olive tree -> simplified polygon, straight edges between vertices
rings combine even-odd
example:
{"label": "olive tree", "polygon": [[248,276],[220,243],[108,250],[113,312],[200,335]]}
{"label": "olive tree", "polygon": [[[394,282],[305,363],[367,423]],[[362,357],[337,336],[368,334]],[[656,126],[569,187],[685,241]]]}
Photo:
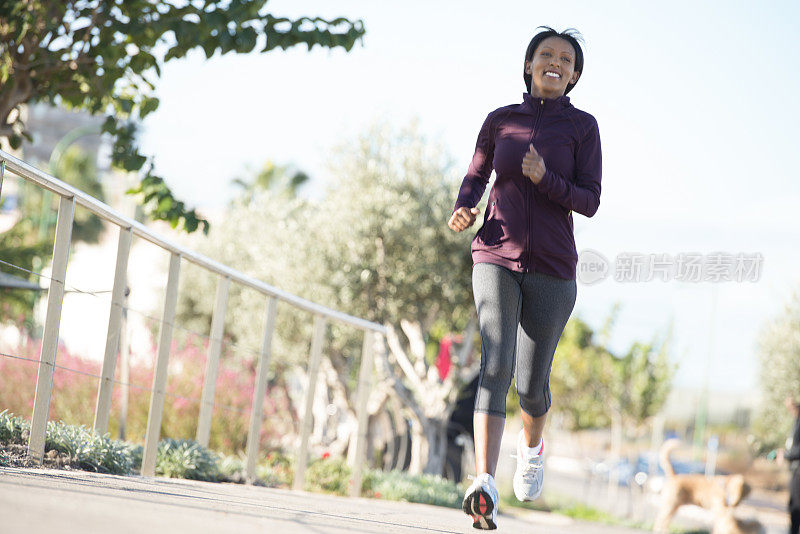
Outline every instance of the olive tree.
{"label": "olive tree", "polygon": [[[332,183],[318,201],[307,201],[269,190],[236,204],[199,247],[204,252],[280,288],[340,310],[387,326],[388,349],[377,366],[378,380],[369,403],[373,417],[390,406],[401,406],[402,417],[412,424],[412,471],[442,472],[446,448],[446,425],[473,358],[474,308],[471,295],[469,237],[453,233],[446,225],[459,184],[451,163],[441,148],[427,141],[411,126],[398,131],[384,125],[375,127],[337,148],[331,162]],[[361,334],[348,327],[333,326],[326,346],[323,373],[331,395],[344,402],[347,420],[354,421],[353,395]],[[279,312],[276,361],[304,364],[308,349],[310,318],[290,311],[286,306]],[[259,334],[258,323],[263,310],[263,299],[246,291],[232,290],[227,332],[242,344],[257,345]],[[185,296],[180,305],[182,320],[199,322],[207,328],[214,282],[187,278]],[[437,338],[432,332],[468,332],[447,378],[440,377],[434,364]]]}

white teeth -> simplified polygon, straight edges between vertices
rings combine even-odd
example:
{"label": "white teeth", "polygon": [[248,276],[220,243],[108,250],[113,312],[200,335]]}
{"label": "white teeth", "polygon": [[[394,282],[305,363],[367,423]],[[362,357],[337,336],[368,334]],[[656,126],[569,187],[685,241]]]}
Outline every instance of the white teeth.
{"label": "white teeth", "polygon": [[545,72],[545,76],[556,78],[559,78],[559,80],[561,76],[559,74],[551,72]]}

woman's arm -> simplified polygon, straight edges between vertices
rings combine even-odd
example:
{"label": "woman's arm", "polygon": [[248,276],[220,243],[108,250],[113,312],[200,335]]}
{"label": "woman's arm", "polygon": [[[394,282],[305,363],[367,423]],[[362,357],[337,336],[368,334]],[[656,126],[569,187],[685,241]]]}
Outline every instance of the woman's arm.
{"label": "woman's arm", "polygon": [[596,121],[592,120],[592,124],[584,138],[579,142],[576,154],[576,181],[573,183],[549,169],[546,170],[537,186],[538,190],[546,194],[549,199],[571,210],[579,213],[587,217],[592,217],[596,212],[600,203],[602,165],[601,148],[599,130]]}
{"label": "woman's arm", "polygon": [[493,168],[493,162],[495,143],[492,121],[494,113],[490,113],[486,118],[479,133],[474,154],[466,175],[462,182],[453,212],[462,207],[473,208],[478,204],[488,184]]}

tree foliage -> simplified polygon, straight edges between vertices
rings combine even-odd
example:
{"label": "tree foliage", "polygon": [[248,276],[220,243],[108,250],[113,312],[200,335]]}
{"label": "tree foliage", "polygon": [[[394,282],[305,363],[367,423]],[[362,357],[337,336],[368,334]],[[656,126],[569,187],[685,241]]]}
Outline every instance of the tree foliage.
{"label": "tree foliage", "polygon": [[668,341],[634,342],[622,356],[614,355],[605,345],[614,318],[615,310],[599,336],[583,321],[576,317],[570,319],[560,340],[555,354],[550,384],[554,400],[552,409],[565,415],[570,427],[574,429],[608,427],[615,415],[628,431],[634,432],[639,429],[662,408],[670,391],[675,368],[668,361]]}
{"label": "tree foliage", "polygon": [[232,183],[240,189],[240,195],[237,199],[238,202],[248,204],[253,201],[256,195],[262,192],[267,191],[292,197],[296,197],[299,189],[310,180],[309,174],[286,165],[278,165],[269,159],[261,169],[247,177],[234,179]]}
{"label": "tree foliage", "polygon": [[[411,127],[399,132],[379,126],[339,147],[331,164],[333,183],[318,201],[288,197],[272,189],[261,189],[251,198],[246,192],[230,208],[206,239],[189,239],[190,244],[205,254],[282,289],[360,317],[399,326],[402,319],[418,321],[426,334],[437,321],[444,321],[451,330],[463,329],[473,311],[470,281],[471,260],[466,236],[454,234],[443,223],[452,208],[452,197],[456,184],[449,160],[440,148],[430,145]],[[226,331],[236,341],[257,349],[261,340],[257,320],[263,313],[263,297],[232,287]],[[182,319],[196,328],[208,328],[216,280],[200,273],[184,276],[186,289],[178,306]],[[298,327],[301,341],[296,350],[307,350],[306,319]],[[291,176],[291,172],[274,180],[283,184]]]}
{"label": "tree foliage", "polygon": [[[57,165],[56,174],[61,180],[77,188],[102,202],[105,196],[99,178],[96,166],[92,158],[77,145],[73,145],[63,153]],[[74,215],[72,234],[72,242],[97,243],[103,230],[103,222],[99,217],[85,210],[77,209]],[[55,203],[58,199],[52,198]]]}
{"label": "tree foliage", "polygon": [[142,173],[141,183],[130,192],[139,194],[151,218],[167,221],[191,233],[199,227],[208,232],[208,222],[174,196],[162,178],[155,174],[152,160],[142,154],[136,142],[137,123],[160,106],[154,87],[164,63],[184,57],[191,51],[200,48],[209,59],[215,54],[262,52],[304,44],[310,49],[316,45],[327,48],[341,47],[349,51],[364,34],[362,21],[339,18],[328,20],[317,17],[284,18],[266,12],[266,0],[69,0],[63,1],[14,0],[0,3],[0,136],[7,137],[12,147],[19,147],[25,137],[30,140],[19,107],[27,102],[45,102],[107,116],[102,130],[115,138],[111,162],[120,169]]}
{"label": "tree foliage", "polygon": [[[43,258],[49,258],[53,251],[54,239],[54,226],[58,205],[58,197],[20,179],[23,188],[18,209],[20,217],[13,227],[0,235],[0,257],[5,261],[28,271],[40,271],[44,263]],[[64,181],[102,201],[104,197],[102,186],[98,179],[97,170],[91,158],[76,144],[66,150],[58,160],[56,174]],[[27,289],[2,289],[0,295],[3,305],[0,315],[0,321],[8,321],[21,324],[27,332],[34,332],[32,312],[38,295]],[[97,243],[104,228],[100,218],[85,209],[75,209],[72,233],[72,243]],[[42,281],[35,275],[4,265],[1,270],[38,284]]]}
{"label": "tree foliage", "polygon": [[792,415],[785,409],[784,400],[788,397],[793,398],[795,402],[800,401],[800,289],[787,300],[781,314],[763,325],[758,344],[760,367],[761,405],[758,414],[753,423],[753,429],[758,441],[756,447],[762,450],[772,449],[782,447],[786,438],[791,436],[793,420]]}

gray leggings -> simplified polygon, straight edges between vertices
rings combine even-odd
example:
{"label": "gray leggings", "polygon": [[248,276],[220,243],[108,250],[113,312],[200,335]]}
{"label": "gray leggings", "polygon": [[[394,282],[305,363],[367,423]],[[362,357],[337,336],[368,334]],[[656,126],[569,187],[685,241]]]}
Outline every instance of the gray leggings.
{"label": "gray leggings", "polygon": [[577,289],[575,280],[567,280],[535,272],[521,273],[490,263],[479,263],[473,266],[473,291],[479,319],[481,340],[481,366],[474,411],[502,417],[506,417],[506,399],[516,361],[516,384],[522,410],[534,417],[544,415],[550,407],[549,375],[556,346],[575,304]]}

